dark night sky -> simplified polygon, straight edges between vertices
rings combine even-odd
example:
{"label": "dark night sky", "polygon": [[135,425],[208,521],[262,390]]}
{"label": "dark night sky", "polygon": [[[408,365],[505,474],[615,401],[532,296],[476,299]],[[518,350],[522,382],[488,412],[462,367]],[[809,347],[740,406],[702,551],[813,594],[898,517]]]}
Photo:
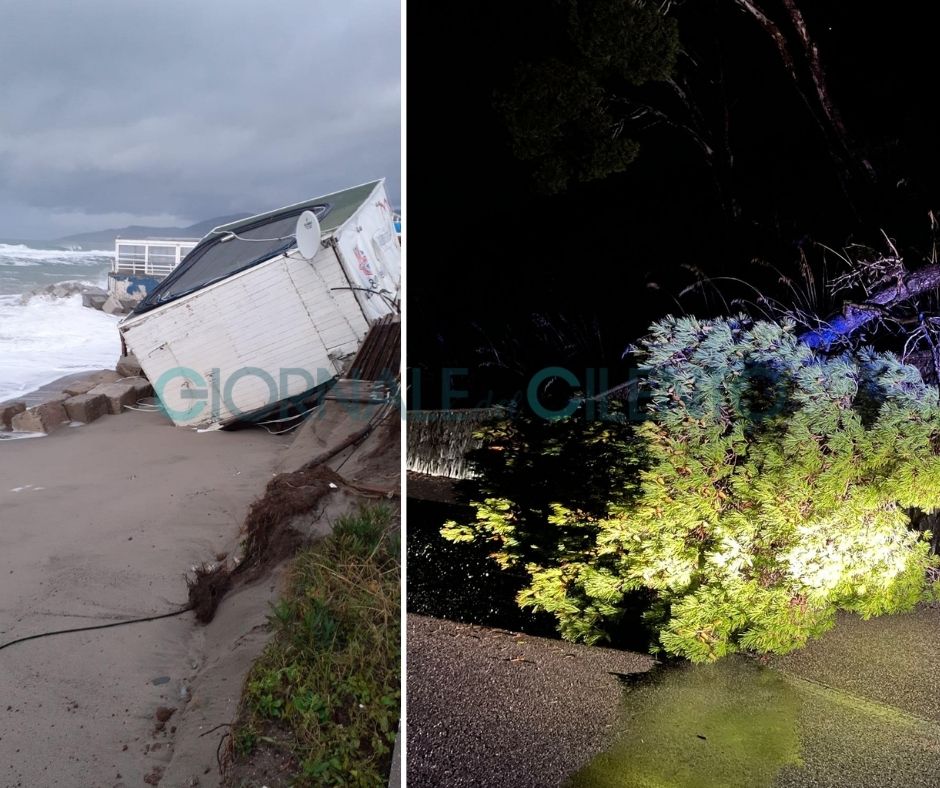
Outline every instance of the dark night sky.
{"label": "dark night sky", "polygon": [[[772,292],[777,278],[752,262],[759,258],[793,274],[802,248],[814,265],[824,258],[818,243],[838,249],[851,242],[877,243],[882,229],[897,240],[912,267],[928,253],[932,239],[927,210],[940,207],[940,111],[933,90],[935,26],[919,2],[874,6],[832,0],[801,4],[825,64],[833,95],[857,148],[876,166],[877,181],[841,184],[827,144],[785,71],[770,38],[730,0],[679,3],[680,39],[690,52],[713,64],[720,50],[727,97],[733,166],[729,181],[742,212],[734,219],[724,210],[704,159],[680,133],[657,126],[640,133],[641,155],[625,172],[548,198],[533,194],[525,167],[512,158],[503,124],[492,108],[493,90],[505,82],[515,63],[551,41],[555,31],[545,3],[534,0],[509,4],[484,1],[460,18],[446,5],[409,15],[409,198],[408,211],[409,365],[424,370],[423,407],[437,404],[427,387],[436,388],[440,366],[470,367],[474,397],[492,389],[502,397],[517,383],[513,374],[479,366],[494,354],[476,352],[482,344],[509,349],[536,367],[548,363],[612,366],[616,378],[620,353],[652,321],[678,309],[674,297],[693,280],[688,265],[714,276],[736,276]],[[567,353],[559,346],[556,356],[528,330],[534,313],[573,324],[596,325],[600,338]],[[685,297],[682,307],[704,318],[721,310],[719,302]],[[443,72],[446,94],[429,84]]]}

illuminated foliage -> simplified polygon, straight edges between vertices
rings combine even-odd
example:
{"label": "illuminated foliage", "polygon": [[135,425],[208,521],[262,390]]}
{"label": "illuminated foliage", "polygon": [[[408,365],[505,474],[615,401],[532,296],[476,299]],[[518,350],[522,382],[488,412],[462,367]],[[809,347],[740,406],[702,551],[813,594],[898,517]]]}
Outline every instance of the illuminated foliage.
{"label": "illuminated foliage", "polygon": [[[908,610],[936,592],[929,578],[938,561],[929,551],[929,536],[912,529],[906,508],[932,510],[940,506],[940,413],[937,391],[893,355],[867,349],[826,358],[799,342],[792,326],[739,318],[710,321],[671,317],[654,325],[638,351],[649,371],[646,382],[648,419],[633,427],[631,439],[619,434],[620,460],[603,443],[604,423],[592,425],[580,450],[608,452],[606,506],[579,504],[560,486],[549,510],[517,503],[533,493],[510,484],[511,471],[485,490],[474,524],[448,524],[442,533],[450,539],[489,539],[502,566],[524,565],[531,580],[519,597],[519,604],[554,614],[564,638],[594,642],[612,633],[632,591],[652,591],[656,600],[647,615],[658,633],[657,648],[701,663],[741,650],[785,653],[832,627],[837,610],[853,611],[865,617]],[[602,472],[579,461],[568,465],[569,478],[593,486]],[[539,466],[531,446],[521,445],[512,462]]]}

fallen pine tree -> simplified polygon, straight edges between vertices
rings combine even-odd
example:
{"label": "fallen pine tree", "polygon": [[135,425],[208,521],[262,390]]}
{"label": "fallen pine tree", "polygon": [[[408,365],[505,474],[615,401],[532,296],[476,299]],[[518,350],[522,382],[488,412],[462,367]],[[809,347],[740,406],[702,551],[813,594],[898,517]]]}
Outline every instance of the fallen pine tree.
{"label": "fallen pine tree", "polygon": [[875,321],[888,315],[892,308],[911,301],[940,287],[940,264],[926,266],[911,273],[907,273],[900,269],[894,281],[883,286],[859,304],[846,304],[840,313],[820,322],[819,327],[801,334],[799,339],[812,348],[827,349],[838,343],[848,340],[853,334]]}
{"label": "fallen pine tree", "polygon": [[[656,633],[654,648],[697,661],[709,661],[735,651],[787,652],[830,628],[839,609],[871,616],[903,611],[937,594],[937,558],[930,553],[929,535],[912,529],[908,509],[932,510],[940,506],[940,406],[936,389],[925,384],[920,373],[893,354],[853,348],[831,356],[817,351],[820,335],[800,336],[793,326],[742,317],[709,321],[671,317],[654,325],[639,349],[649,373],[647,419],[639,424],[594,424],[599,441],[614,440],[623,451],[610,459],[613,473],[581,464],[568,468],[569,477],[588,486],[614,478],[602,501],[549,482],[537,490],[516,483],[539,475],[539,447],[530,446],[505,466],[506,448],[519,440],[523,428],[503,425],[491,431],[501,472],[488,474],[484,462],[474,522],[447,524],[441,533],[453,541],[485,540],[503,567],[524,567],[530,580],[517,598],[521,605],[554,614],[564,638],[594,642],[615,632],[634,593],[643,592],[652,600],[646,617]],[[845,331],[857,330],[860,318],[846,315]],[[549,456],[565,457],[565,445],[556,441]]]}

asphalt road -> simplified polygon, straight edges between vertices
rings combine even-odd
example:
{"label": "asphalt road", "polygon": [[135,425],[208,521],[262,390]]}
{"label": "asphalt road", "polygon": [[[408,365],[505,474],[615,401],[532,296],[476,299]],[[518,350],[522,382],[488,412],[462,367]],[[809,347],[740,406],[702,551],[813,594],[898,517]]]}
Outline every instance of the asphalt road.
{"label": "asphalt road", "polygon": [[656,663],[645,655],[583,646],[413,615],[408,619],[408,785],[420,788],[435,786],[569,786],[573,788],[822,788],[888,788],[892,786],[940,788],[940,607],[931,605],[908,614],[868,620],[843,614],[834,630],[802,650],[761,665],[741,655],[704,666],[670,665],[644,675]]}
{"label": "asphalt road", "polygon": [[530,788],[559,785],[601,750],[618,728],[623,694],[622,677],[645,672],[656,663],[649,656],[534,637],[414,615],[408,615],[408,710],[407,775],[409,788],[472,786]]}

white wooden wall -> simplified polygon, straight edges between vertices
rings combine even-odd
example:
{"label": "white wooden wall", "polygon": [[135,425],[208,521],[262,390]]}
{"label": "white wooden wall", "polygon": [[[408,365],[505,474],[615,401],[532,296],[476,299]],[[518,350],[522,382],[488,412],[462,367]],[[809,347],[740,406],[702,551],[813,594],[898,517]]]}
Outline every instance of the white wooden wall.
{"label": "white wooden wall", "polygon": [[[282,369],[303,368],[319,385],[339,372],[335,359],[354,354],[369,328],[352,291],[330,289],[348,287],[348,282],[332,248],[326,248],[309,263],[299,256],[275,258],[144,314],[127,318],[120,327],[130,351],[136,355],[149,380],[156,386],[162,375],[175,368],[187,368],[207,380],[210,390],[209,399],[218,401],[214,409],[210,400],[196,417],[174,419],[178,425],[197,427],[226,422],[288,396],[298,395],[310,387],[309,381],[297,374],[285,376],[286,386],[282,387]],[[184,412],[199,400],[183,399],[181,390],[201,388],[175,375],[163,389],[164,403],[175,412]],[[212,396],[213,386],[220,394],[239,370],[256,367],[267,373],[276,384],[276,393],[258,375],[242,376],[231,390],[232,410],[221,396]]]}

